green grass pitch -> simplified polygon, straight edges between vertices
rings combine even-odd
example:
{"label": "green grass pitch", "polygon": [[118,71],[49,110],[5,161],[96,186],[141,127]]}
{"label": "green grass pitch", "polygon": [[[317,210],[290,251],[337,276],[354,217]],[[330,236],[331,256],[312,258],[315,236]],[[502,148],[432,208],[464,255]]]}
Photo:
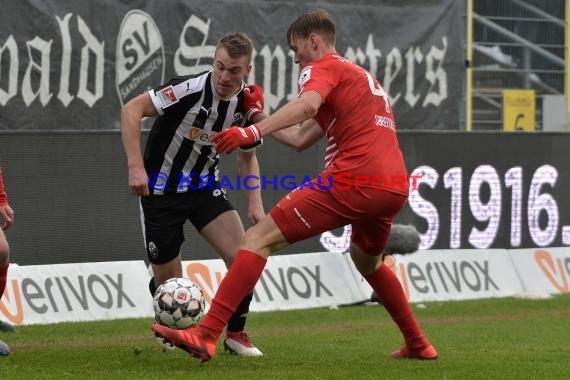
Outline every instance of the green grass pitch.
{"label": "green grass pitch", "polygon": [[566,379],[570,378],[570,294],[543,300],[527,300],[510,298],[448,302],[431,302],[412,306],[425,332],[439,351],[440,360],[427,362],[389,359],[389,353],[401,345],[401,335],[382,306],[359,306],[324,309],[255,313],[250,314],[248,325],[249,336],[264,353],[262,358],[242,358],[224,353],[220,342],[217,355],[211,362],[201,364],[179,349],[172,352],[163,352],[153,339],[150,328],[151,319],[135,319],[82,323],[22,326],[10,333],[0,333],[0,339],[11,345],[11,356],[0,357],[0,379],[296,379]]}

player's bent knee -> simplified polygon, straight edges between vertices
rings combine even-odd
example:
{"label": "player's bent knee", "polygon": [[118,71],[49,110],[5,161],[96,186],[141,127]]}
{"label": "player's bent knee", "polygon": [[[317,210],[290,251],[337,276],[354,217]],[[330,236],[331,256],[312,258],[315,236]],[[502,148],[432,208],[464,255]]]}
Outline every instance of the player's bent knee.
{"label": "player's bent knee", "polygon": [[284,248],[289,244],[271,217],[270,215],[263,219],[263,220],[246,231],[245,235],[244,242],[241,246],[242,249],[246,249],[257,253],[265,257],[267,257],[280,249]]}
{"label": "player's bent knee", "polygon": [[355,265],[358,271],[364,276],[368,275],[372,273],[376,270],[380,257],[375,255],[370,255],[355,244],[351,242],[350,250],[350,254],[351,258]]}

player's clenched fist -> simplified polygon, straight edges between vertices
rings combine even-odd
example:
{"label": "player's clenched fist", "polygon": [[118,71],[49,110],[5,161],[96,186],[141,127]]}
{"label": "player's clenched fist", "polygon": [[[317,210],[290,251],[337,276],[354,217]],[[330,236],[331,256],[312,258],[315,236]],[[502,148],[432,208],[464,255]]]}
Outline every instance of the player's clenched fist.
{"label": "player's clenched fist", "polygon": [[246,86],[244,90],[243,104],[245,109],[248,120],[253,121],[253,117],[257,114],[263,112],[264,106],[264,94],[262,88],[254,84]]}
{"label": "player's clenched fist", "polygon": [[254,124],[245,128],[234,126],[218,133],[212,137],[211,141],[216,144],[216,150],[220,153],[226,152],[228,154],[232,153],[237,147],[241,146],[252,145],[261,139],[261,131],[257,125]]}

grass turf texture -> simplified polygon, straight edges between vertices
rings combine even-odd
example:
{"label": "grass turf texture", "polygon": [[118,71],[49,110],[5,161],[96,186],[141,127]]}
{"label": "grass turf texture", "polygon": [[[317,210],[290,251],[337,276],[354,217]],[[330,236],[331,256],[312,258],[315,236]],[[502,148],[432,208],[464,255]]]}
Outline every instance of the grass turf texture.
{"label": "grass turf texture", "polygon": [[341,307],[337,310],[323,309],[257,313],[250,314],[248,330],[253,341],[265,354],[260,358],[242,358],[224,353],[220,340],[217,356],[210,362],[201,364],[179,349],[173,352],[163,352],[152,338],[149,319],[136,319],[50,325],[19,326],[12,333],[0,333],[0,339],[11,345],[12,355],[0,358],[0,379],[156,379],[179,378],[220,379],[515,379],[570,379],[570,294],[545,300],[526,300],[506,298],[485,300],[425,303],[425,309],[412,305],[422,326],[440,354],[440,360],[427,362],[392,360],[388,353],[400,347],[401,339],[399,332],[383,308],[376,306]]}

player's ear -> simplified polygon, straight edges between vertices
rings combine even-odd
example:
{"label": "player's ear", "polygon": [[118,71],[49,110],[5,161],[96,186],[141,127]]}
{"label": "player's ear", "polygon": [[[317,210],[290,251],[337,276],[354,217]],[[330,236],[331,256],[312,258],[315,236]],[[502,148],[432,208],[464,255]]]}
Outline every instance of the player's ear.
{"label": "player's ear", "polygon": [[309,40],[313,49],[315,49],[319,44],[320,40],[320,36],[316,33],[311,33],[309,36]]}

